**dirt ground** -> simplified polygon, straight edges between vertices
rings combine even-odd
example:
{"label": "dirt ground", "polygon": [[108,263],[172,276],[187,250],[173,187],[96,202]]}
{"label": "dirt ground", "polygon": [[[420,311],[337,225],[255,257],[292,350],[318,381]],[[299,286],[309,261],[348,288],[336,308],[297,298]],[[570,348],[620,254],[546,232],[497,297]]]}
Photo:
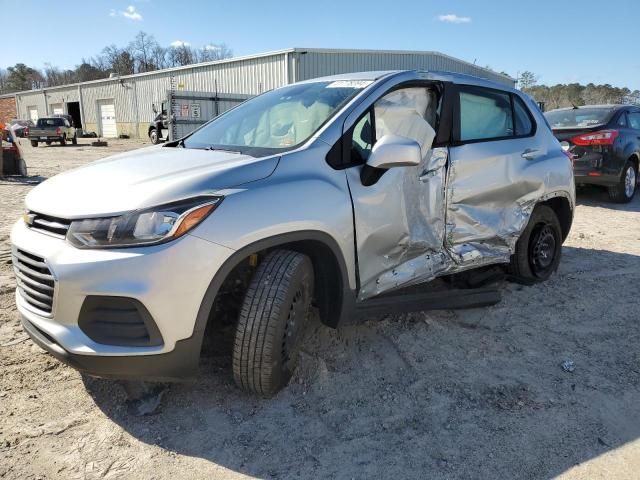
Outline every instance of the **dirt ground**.
{"label": "dirt ground", "polygon": [[[36,181],[109,154],[141,146],[140,142],[117,140],[108,149],[87,146],[24,148],[31,176],[30,180],[0,180],[0,479],[126,479],[331,478],[562,478],[571,479],[638,478],[640,474],[640,196],[627,206],[608,204],[604,193],[593,189],[580,194],[573,229],[565,245],[560,271],[545,284],[530,287],[502,284],[503,301],[491,308],[391,316],[336,330],[316,327],[308,334],[301,365],[291,384],[272,400],[259,400],[235,389],[227,352],[213,353],[202,361],[200,376],[193,382],[170,386],[156,415],[138,418],[128,413],[120,384],[88,378],[59,363],[32,343],[21,330],[14,302],[14,280],[8,256],[10,226],[21,215],[23,198]],[[561,368],[566,359],[575,363],[573,373]]]}

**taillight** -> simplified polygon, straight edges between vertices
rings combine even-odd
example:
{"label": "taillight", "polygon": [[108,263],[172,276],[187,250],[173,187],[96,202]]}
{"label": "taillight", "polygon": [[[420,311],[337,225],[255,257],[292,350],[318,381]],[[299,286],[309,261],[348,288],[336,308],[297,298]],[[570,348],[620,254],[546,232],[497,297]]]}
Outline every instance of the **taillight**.
{"label": "taillight", "polygon": [[612,145],[617,137],[619,136],[619,131],[615,130],[603,130],[579,135],[572,138],[571,141],[573,143],[580,146],[599,145]]}
{"label": "taillight", "polygon": [[24,136],[27,137],[29,136],[29,129],[27,126],[24,131]]}
{"label": "taillight", "polygon": [[56,130],[56,134],[59,135],[61,134],[61,130],[59,126]]}

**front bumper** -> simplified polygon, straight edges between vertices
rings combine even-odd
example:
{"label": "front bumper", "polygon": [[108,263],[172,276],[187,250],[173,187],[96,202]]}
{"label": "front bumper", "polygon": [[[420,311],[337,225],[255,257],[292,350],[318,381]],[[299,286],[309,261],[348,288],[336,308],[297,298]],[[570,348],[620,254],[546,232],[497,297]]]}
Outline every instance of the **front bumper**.
{"label": "front bumper", "polygon": [[[172,377],[175,372],[171,364],[183,372],[186,360],[196,364],[201,345],[191,345],[197,315],[208,287],[215,274],[234,251],[225,247],[188,235],[167,244],[138,248],[103,250],[85,250],[75,248],[62,239],[31,230],[20,220],[12,230],[11,241],[14,252],[19,249],[44,259],[55,280],[52,312],[46,313],[34,308],[17,290],[16,302],[24,327],[34,341],[61,360],[83,371],[97,375],[122,378],[145,377]],[[159,345],[146,347],[100,344],[88,337],[78,323],[82,306],[88,296],[125,297],[139,301],[148,311],[159,331],[162,340]]]}

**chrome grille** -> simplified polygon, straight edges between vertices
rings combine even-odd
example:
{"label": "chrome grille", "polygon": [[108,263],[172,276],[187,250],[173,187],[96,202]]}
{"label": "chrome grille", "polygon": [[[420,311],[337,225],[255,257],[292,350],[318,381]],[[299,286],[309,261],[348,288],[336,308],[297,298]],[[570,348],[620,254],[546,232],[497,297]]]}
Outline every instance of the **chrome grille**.
{"label": "chrome grille", "polygon": [[71,221],[64,219],[58,218],[33,212],[28,212],[25,217],[27,221],[27,225],[30,229],[42,232],[60,238],[65,238],[67,232],[70,226]]}
{"label": "chrome grille", "polygon": [[14,249],[12,259],[18,290],[23,299],[31,306],[36,309],[43,312],[48,313],[52,312],[55,283],[54,278],[45,262],[42,258],[19,249]]}

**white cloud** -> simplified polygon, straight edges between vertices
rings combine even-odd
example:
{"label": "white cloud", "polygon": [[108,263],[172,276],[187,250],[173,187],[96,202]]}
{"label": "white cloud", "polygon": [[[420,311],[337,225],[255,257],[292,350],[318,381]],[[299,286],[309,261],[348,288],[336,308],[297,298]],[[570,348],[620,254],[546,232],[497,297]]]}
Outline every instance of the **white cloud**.
{"label": "white cloud", "polygon": [[111,9],[109,13],[110,18],[111,17],[115,17],[117,16],[117,12],[113,9]]}
{"label": "white cloud", "polygon": [[136,21],[142,21],[143,19],[142,15],[138,12],[134,6],[131,5],[127,7],[125,11],[120,12],[121,15],[129,19]]}
{"label": "white cloud", "polygon": [[455,14],[447,14],[445,15],[441,15],[437,17],[439,21],[447,23],[461,24],[464,23],[469,23],[473,20],[469,17],[461,16],[459,16]]}
{"label": "white cloud", "polygon": [[174,41],[169,45],[175,48],[183,47],[187,47],[191,45],[189,44],[191,43],[179,40],[175,40],[177,41]]}
{"label": "white cloud", "polygon": [[202,50],[209,51],[219,51],[222,49],[219,46],[211,44],[208,44],[204,46],[203,45]]}

